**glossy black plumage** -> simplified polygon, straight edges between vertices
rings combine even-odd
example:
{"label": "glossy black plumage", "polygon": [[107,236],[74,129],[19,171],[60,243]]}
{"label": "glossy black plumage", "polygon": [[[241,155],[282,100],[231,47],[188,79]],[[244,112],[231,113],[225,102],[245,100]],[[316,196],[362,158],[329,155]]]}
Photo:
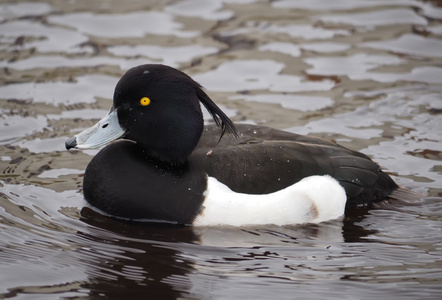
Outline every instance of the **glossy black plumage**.
{"label": "glossy black plumage", "polygon": [[[218,108],[197,83],[184,73],[164,65],[142,65],[128,71],[119,81],[115,90],[113,107],[118,114],[119,125],[126,131],[124,138],[135,141],[122,141],[111,144],[98,153],[87,167],[84,179],[84,196],[91,204],[112,215],[133,219],[151,219],[190,224],[195,216],[203,209],[202,204],[208,176],[214,177],[236,192],[252,194],[265,194],[277,191],[291,185],[308,176],[328,174],[337,179],[344,188],[348,196],[347,207],[384,200],[393,191],[398,187],[390,177],[380,170],[379,166],[364,154],[348,149],[329,141],[254,125],[236,125]],[[200,101],[209,110],[218,125],[204,126],[200,106]],[[139,104],[142,97],[147,97],[152,101],[147,107]],[[68,148],[76,146],[76,141],[71,139],[67,143]]]}

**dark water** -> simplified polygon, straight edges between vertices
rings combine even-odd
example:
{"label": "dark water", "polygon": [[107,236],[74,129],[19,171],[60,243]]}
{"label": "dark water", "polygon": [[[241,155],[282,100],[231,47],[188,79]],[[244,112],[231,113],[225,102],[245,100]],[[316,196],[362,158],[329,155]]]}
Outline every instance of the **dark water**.
{"label": "dark water", "polygon": [[[253,299],[338,298],[439,299],[442,292],[442,7],[439,1],[386,0],[330,1],[257,1],[249,0],[201,1],[49,1],[1,1],[0,9],[0,298],[31,299]],[[370,155],[388,171],[398,183],[427,196],[422,201],[411,203],[400,201],[370,209],[360,208],[348,213],[345,219],[316,225],[262,226],[239,228],[188,228],[126,223],[102,216],[87,207],[81,192],[83,171],[96,151],[64,151],[65,138],[90,126],[109,109],[115,83],[128,68],[144,63],[164,63],[184,70],[206,87],[209,94],[236,122],[248,122],[327,138]]]}

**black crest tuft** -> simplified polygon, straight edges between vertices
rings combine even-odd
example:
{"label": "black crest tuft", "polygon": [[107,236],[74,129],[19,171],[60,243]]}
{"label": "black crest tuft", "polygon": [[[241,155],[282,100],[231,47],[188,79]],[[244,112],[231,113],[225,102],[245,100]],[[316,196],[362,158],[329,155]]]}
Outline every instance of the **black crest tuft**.
{"label": "black crest tuft", "polygon": [[227,130],[229,132],[238,138],[238,131],[233,123],[230,119],[209,97],[204,91],[199,83],[196,89],[197,96],[200,101],[205,107],[211,115],[217,125],[221,127],[222,132],[221,133],[220,140],[224,135]]}

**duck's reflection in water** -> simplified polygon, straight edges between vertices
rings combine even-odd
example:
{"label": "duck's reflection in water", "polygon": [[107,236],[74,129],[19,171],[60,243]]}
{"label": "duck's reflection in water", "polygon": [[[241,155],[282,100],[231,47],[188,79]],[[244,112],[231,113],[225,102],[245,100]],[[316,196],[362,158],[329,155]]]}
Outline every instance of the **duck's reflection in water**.
{"label": "duck's reflection in water", "polygon": [[[356,241],[370,233],[353,224],[363,218],[362,216],[318,224],[286,226],[222,227],[195,227],[177,226],[172,224],[127,222],[104,216],[86,207],[81,210],[81,220],[87,224],[87,231],[77,231],[78,250],[85,252],[81,255],[90,281],[82,283],[82,288],[88,290],[90,298],[106,296],[109,300],[125,298],[136,299],[149,296],[149,299],[172,299],[189,296],[195,291],[203,291],[206,287],[194,287],[199,283],[195,279],[205,274],[209,277],[214,274],[212,262],[232,261],[235,256],[238,260],[251,258],[238,255],[238,251],[248,253],[254,249],[287,247],[302,248],[308,244],[337,244],[348,241]],[[206,285],[207,281],[200,284]]]}
{"label": "duck's reflection in water", "polygon": [[155,223],[150,224],[127,222],[104,216],[86,207],[81,210],[81,220],[88,224],[88,232],[78,232],[79,240],[85,243],[81,248],[91,252],[89,256],[84,256],[89,280],[82,287],[90,291],[90,296],[98,298],[105,295],[107,299],[174,299],[179,297],[182,293],[162,280],[173,274],[184,275],[193,271],[192,262],[180,257],[180,250],[163,246],[181,243],[195,243],[198,239],[191,228]]}

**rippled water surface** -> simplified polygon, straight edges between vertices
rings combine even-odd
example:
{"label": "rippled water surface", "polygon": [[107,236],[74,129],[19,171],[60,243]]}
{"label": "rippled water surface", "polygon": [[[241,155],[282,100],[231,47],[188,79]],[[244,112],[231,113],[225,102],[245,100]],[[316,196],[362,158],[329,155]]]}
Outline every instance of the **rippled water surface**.
{"label": "rippled water surface", "polygon": [[[0,298],[35,299],[236,299],[353,298],[439,299],[442,292],[442,5],[440,1],[394,0],[280,1],[236,0],[132,1],[8,1],[0,3]],[[317,225],[287,226],[259,226],[240,228],[178,228],[161,225],[131,224],[104,217],[87,207],[81,191],[84,169],[96,151],[64,151],[64,142],[68,137],[90,126],[110,108],[114,85],[128,68],[145,63],[164,63],[185,71],[207,88],[208,93],[234,121],[254,123],[334,140],[343,145],[370,155],[388,171],[398,183],[427,196],[417,203],[395,202],[370,209],[358,208],[348,213],[345,219]]]}

